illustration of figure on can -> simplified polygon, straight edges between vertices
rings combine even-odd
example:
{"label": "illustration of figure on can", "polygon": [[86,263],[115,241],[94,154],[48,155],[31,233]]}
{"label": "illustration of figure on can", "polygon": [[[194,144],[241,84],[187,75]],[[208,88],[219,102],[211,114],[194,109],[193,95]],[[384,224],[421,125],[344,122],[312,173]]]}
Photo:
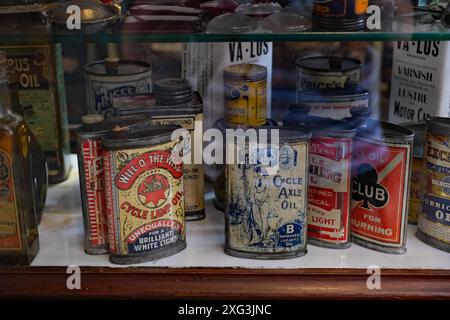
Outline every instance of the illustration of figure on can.
{"label": "illustration of figure on can", "polygon": [[[299,256],[306,253],[306,212],[307,156],[308,144],[305,140],[295,145],[284,144],[281,148],[264,147],[260,146],[256,152],[250,152],[246,148],[245,163],[227,166],[227,176],[226,239],[226,252],[232,255],[250,258],[282,258]],[[251,154],[256,154],[256,161],[251,161]]]}

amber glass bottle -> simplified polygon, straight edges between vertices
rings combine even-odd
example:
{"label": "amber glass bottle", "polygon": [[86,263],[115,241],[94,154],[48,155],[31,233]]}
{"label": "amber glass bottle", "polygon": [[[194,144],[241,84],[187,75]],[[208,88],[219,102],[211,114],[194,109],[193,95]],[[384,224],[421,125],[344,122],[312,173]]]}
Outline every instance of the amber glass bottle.
{"label": "amber glass bottle", "polygon": [[0,51],[0,265],[9,265],[30,264],[39,249],[37,222],[33,190],[30,155],[30,133],[22,117],[11,111],[11,103],[7,79],[6,54]]}

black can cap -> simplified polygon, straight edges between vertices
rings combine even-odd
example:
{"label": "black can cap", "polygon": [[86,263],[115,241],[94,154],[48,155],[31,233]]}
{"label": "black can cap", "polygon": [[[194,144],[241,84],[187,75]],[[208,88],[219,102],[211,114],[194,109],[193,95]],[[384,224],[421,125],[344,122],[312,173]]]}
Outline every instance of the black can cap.
{"label": "black can cap", "polygon": [[168,93],[175,93],[189,91],[191,90],[191,87],[189,83],[186,79],[180,78],[166,78],[168,79],[163,79],[155,82],[154,88],[155,92]]}
{"label": "black can cap", "polygon": [[187,103],[192,100],[193,94],[191,87],[189,83],[186,79],[180,78],[169,78],[157,81],[154,86],[154,90],[156,101],[158,105],[174,105]]}

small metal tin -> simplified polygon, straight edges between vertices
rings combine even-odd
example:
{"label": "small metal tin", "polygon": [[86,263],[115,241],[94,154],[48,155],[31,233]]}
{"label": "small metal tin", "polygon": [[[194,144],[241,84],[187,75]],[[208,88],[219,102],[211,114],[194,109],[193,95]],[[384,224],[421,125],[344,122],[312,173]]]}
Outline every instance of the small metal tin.
{"label": "small metal tin", "polygon": [[77,129],[77,147],[80,187],[82,202],[83,219],[85,232],[84,245],[86,253],[91,254],[103,254],[108,253],[108,235],[105,204],[105,188],[104,171],[101,138],[112,131],[115,126],[131,128],[150,124],[150,119],[146,117],[124,117],[105,120],[103,116],[99,114],[89,114],[82,117],[82,126]]}
{"label": "small metal tin", "polygon": [[412,150],[414,134],[411,130],[390,123],[372,120],[367,120],[367,126],[358,128],[354,144],[354,150],[352,160],[353,173],[352,190],[352,241],[362,246],[375,250],[387,253],[400,254],[406,252],[406,231],[408,212]]}
{"label": "small metal tin", "polygon": [[344,88],[321,89],[298,91],[298,102],[310,106],[311,109],[309,114],[313,116],[323,117],[327,117],[340,120],[351,116],[350,109],[357,107],[369,107],[369,94],[367,90],[356,85],[347,85],[347,83]]}
{"label": "small metal tin", "polygon": [[108,224],[110,252],[110,261],[119,264],[130,264],[156,260],[178,253],[186,247],[186,234],[185,225],[182,151],[183,147],[179,140],[171,140],[171,134],[181,126],[152,126],[145,129],[138,129],[112,133],[102,138],[105,176],[106,208]]}
{"label": "small metal tin", "polygon": [[184,155],[191,154],[191,163],[184,165],[185,209],[186,221],[193,221],[200,220],[205,218],[204,186],[204,170],[202,160],[197,157],[203,153],[203,144],[201,138],[203,131],[202,127],[203,115],[203,102],[200,96],[197,92],[193,92],[186,80],[172,78],[161,80],[156,82],[154,95],[143,97],[120,98],[114,101],[114,108],[117,115],[147,115],[152,118],[151,125],[179,125],[190,132],[192,141],[184,148]]}
{"label": "small metal tin", "polygon": [[224,74],[225,114],[225,119],[229,124],[238,125],[259,126],[264,124],[267,120],[267,68],[263,66],[254,64],[237,64],[224,68]]}
{"label": "small metal tin", "polygon": [[347,57],[331,56],[311,56],[299,58],[296,62],[297,70],[297,91],[300,91],[308,89],[321,89],[344,88],[346,83],[350,81],[359,84],[361,76],[361,63],[359,60]]}
{"label": "small metal tin", "polygon": [[[279,134],[279,145],[273,146],[269,141],[252,147],[247,146],[238,156],[242,164],[227,164],[226,175],[225,252],[230,255],[246,258],[259,259],[282,259],[298,257],[306,254],[306,236],[307,186],[308,150],[311,133],[303,130],[280,128],[263,127],[256,129],[260,138],[263,130],[268,130],[267,137],[271,137],[273,130],[277,130]],[[272,170],[277,164],[279,170]],[[256,159],[252,164],[251,158]]]}
{"label": "small metal tin", "polygon": [[368,5],[369,1],[367,0],[348,0],[344,1],[340,0],[314,0],[313,20],[314,26],[316,30],[333,31],[333,32],[340,31],[357,31],[365,29]]}
{"label": "small metal tin", "polygon": [[422,185],[422,182],[424,178],[424,154],[426,130],[426,122],[411,122],[400,124],[400,125],[414,132],[414,138],[413,153],[411,173],[409,207],[408,222],[412,224],[418,224],[418,216],[421,211]]}
{"label": "small metal tin", "polygon": [[421,212],[418,217],[418,229],[416,235],[422,241],[433,247],[450,253],[450,119],[441,117],[429,117],[426,122],[427,133],[426,137],[424,167],[422,189],[422,203]]}
{"label": "small metal tin", "polygon": [[350,237],[351,193],[351,164],[353,140],[356,132],[352,124],[342,121],[311,116],[307,115],[311,107],[304,105],[297,105],[297,115],[295,105],[290,107],[291,113],[284,118],[284,125],[309,129],[313,134],[310,142],[309,157],[308,203],[308,243],[320,246],[339,249],[347,248],[351,246]]}
{"label": "small metal tin", "polygon": [[87,79],[86,84],[87,108],[89,113],[98,113],[102,114],[107,118],[113,116],[112,101],[114,97],[125,96],[130,96],[140,94],[146,94],[150,93],[152,89],[151,70],[151,66],[147,63],[138,61],[111,59],[94,62],[85,66],[86,75]]}

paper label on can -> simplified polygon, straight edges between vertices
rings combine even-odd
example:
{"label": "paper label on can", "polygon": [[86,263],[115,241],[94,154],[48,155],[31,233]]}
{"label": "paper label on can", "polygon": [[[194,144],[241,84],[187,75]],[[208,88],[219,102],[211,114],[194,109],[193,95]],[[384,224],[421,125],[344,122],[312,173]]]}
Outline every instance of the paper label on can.
{"label": "paper label on can", "polygon": [[422,205],[422,210],[418,225],[419,230],[425,233],[434,238],[447,243],[450,244],[450,199],[435,196],[427,193],[423,196]]}
{"label": "paper label on can", "polygon": [[297,90],[300,91],[304,90],[323,89],[344,88],[347,81],[350,80],[360,83],[360,69],[356,69],[345,71],[338,72],[332,71],[321,71],[309,70],[305,68],[297,67],[298,76],[297,79]]}
{"label": "paper label on can", "polygon": [[104,152],[107,206],[107,211],[110,239],[110,253],[116,255],[133,255],[146,254],[172,247],[185,241],[185,218],[184,214],[183,165],[172,157],[172,151],[177,142],[174,141],[166,144],[150,148],[128,149]]}
{"label": "paper label on can", "polygon": [[62,139],[62,133],[59,127],[58,108],[66,108],[57,104],[57,81],[54,71],[60,67],[54,63],[52,52],[53,48],[48,45],[40,45],[34,46],[30,46],[4,47],[0,46],[0,50],[6,50],[8,58],[8,63],[10,67],[14,69],[17,74],[19,82],[18,93],[20,106],[13,106],[15,111],[22,115],[32,131],[38,142],[40,147],[45,154],[50,175],[59,173],[62,159],[61,156],[60,143]]}
{"label": "paper label on can", "polygon": [[0,250],[6,250],[10,249],[14,250],[21,249],[20,232],[19,225],[18,212],[16,204],[16,200],[12,172],[11,160],[8,154],[0,149]]}
{"label": "paper label on can", "polygon": [[[227,192],[226,225],[227,245],[230,249],[250,253],[290,253],[306,249],[306,200],[307,194],[306,185],[307,173],[308,143],[303,142],[294,144],[285,144],[278,149],[270,146],[260,146],[258,150],[258,160],[256,164],[227,165]],[[271,164],[267,162],[268,154],[270,159],[279,162],[279,172],[269,176],[264,167]]]}
{"label": "paper label on can", "polygon": [[302,102],[306,105],[311,107],[308,115],[335,119],[340,120],[351,116],[350,110],[354,107],[369,107],[369,102],[368,97],[360,99],[362,98],[341,97],[337,96],[331,101],[306,101],[302,99]]}
{"label": "paper label on can", "polygon": [[352,195],[352,234],[356,237],[381,245],[401,248],[404,244],[405,220],[407,216],[407,205],[409,189],[408,183],[410,166],[411,146],[407,144],[390,144],[357,137],[354,144]]}
{"label": "paper label on can", "polygon": [[[184,164],[184,171],[183,178],[185,194],[185,213],[192,212],[192,213],[204,210],[205,207],[204,202],[204,173],[203,164],[194,164],[194,151],[189,147],[183,148],[184,155],[191,154],[191,164]],[[196,141],[194,132],[196,121],[202,122],[203,118],[203,114],[199,113],[200,114],[195,114],[183,116],[175,115],[177,116],[152,116],[151,123],[153,125],[179,125],[190,132],[191,141],[187,141],[186,146],[197,146],[199,150],[203,150],[202,141]]]}
{"label": "paper label on can", "polygon": [[107,244],[107,223],[105,205],[104,175],[101,139],[87,139],[82,141],[81,146],[83,173],[84,186],[86,198],[87,218],[86,216],[88,229],[87,231],[90,244],[93,247],[103,246]]}
{"label": "paper label on can", "polygon": [[147,94],[151,92],[152,85],[151,80],[151,71],[147,71],[138,75],[134,74],[129,76],[123,75],[119,77],[112,75],[105,75],[101,76],[92,74],[88,74],[87,89],[88,111],[92,113],[100,113],[108,117],[113,116],[113,97],[129,96]]}
{"label": "paper label on can", "polygon": [[388,121],[394,123],[415,122],[424,121],[429,116],[439,116],[446,117],[450,116],[450,90],[446,90],[450,77],[450,42],[442,41],[397,41],[394,45],[391,86],[389,104],[389,110]]}
{"label": "paper label on can", "polygon": [[351,170],[352,139],[348,138],[312,137],[310,145],[309,170],[308,215],[308,237],[315,238],[326,242],[335,243],[344,243],[348,241],[349,235],[350,199],[351,188],[350,184]]}
{"label": "paper label on can", "polygon": [[425,157],[426,164],[422,182],[423,191],[421,213],[419,217],[418,227],[421,231],[438,240],[450,243],[450,139],[444,136],[428,133],[427,138]]}
{"label": "paper label on can", "polygon": [[225,119],[229,124],[254,126],[263,125],[267,120],[267,80],[251,81],[235,81],[225,80]]}

